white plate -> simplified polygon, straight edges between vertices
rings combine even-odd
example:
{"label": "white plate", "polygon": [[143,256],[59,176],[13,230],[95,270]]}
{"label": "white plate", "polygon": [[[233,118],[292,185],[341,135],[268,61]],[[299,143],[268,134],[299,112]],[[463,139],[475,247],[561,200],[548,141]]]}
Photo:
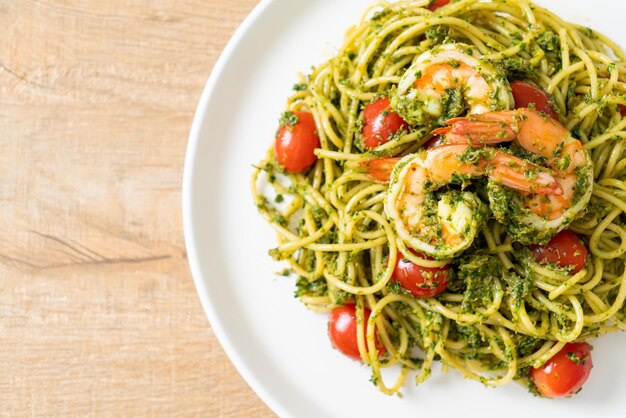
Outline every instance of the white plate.
{"label": "white plate", "polygon": [[[188,146],[184,178],[184,227],[189,260],[199,297],[214,330],[236,368],[265,402],[280,416],[315,417],[419,416],[436,417],[462,413],[464,417],[493,416],[523,417],[534,411],[552,417],[618,416],[626,382],[626,362],[621,360],[626,334],[610,335],[594,343],[594,369],[582,392],[572,399],[553,401],[535,398],[515,384],[496,389],[488,389],[475,382],[462,379],[457,372],[435,373],[429,381],[417,387],[409,383],[403,390],[404,398],[383,396],[369,381],[369,369],[345,358],[331,348],[326,335],[326,317],[306,310],[293,296],[294,280],[275,276],[279,266],[267,256],[267,249],[276,244],[273,232],[256,211],[249,189],[250,166],[262,158],[273,137],[278,119],[297,74],[330,57],[341,42],[344,31],[357,22],[362,12],[373,0],[263,0],[240,27],[224,51],[209,80],[197,110]],[[623,30],[626,3],[612,0],[540,1],[564,18],[601,30],[625,46],[626,34]]]}

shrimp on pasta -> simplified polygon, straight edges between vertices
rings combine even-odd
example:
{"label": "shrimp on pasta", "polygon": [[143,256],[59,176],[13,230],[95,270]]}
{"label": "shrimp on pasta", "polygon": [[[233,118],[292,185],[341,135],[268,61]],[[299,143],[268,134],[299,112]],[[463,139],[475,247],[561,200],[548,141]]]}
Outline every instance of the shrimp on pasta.
{"label": "shrimp on pasta", "polygon": [[444,135],[444,142],[452,144],[469,144],[476,147],[498,144],[512,141],[526,155],[532,159],[539,160],[552,174],[562,190],[562,194],[542,194],[530,191],[515,192],[502,187],[507,185],[490,181],[489,188],[490,207],[496,219],[506,226],[510,235],[523,244],[545,243],[558,232],[568,227],[586,208],[591,196],[593,184],[593,166],[589,155],[584,148],[580,140],[573,138],[566,128],[552,118],[527,108],[522,108],[512,111],[493,112],[453,119],[446,122],[448,126],[434,131],[434,133]]}
{"label": "shrimp on pasta", "polygon": [[527,161],[495,148],[486,148],[482,152],[478,152],[469,145],[443,145],[406,157],[398,162],[392,175],[385,203],[385,212],[392,221],[399,236],[409,247],[435,258],[448,258],[453,257],[469,247],[485,222],[486,210],[478,197],[471,192],[454,190],[444,191],[439,198],[436,192],[450,183],[468,185],[473,178],[486,176],[493,181],[524,192],[542,195],[560,196],[562,191],[556,180],[550,173]]}
{"label": "shrimp on pasta", "polygon": [[460,43],[440,45],[420,55],[409,69],[405,72],[391,101],[393,108],[409,123],[420,125],[427,125],[441,122],[466,112],[472,114],[507,109],[512,106],[513,100],[509,84],[505,76],[492,64],[479,58],[481,54],[473,47]]}

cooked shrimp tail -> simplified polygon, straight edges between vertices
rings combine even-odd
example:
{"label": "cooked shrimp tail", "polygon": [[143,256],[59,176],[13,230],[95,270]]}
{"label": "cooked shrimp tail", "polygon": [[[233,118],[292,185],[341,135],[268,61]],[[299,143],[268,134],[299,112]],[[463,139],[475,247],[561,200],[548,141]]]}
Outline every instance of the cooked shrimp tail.
{"label": "cooked shrimp tail", "polygon": [[378,158],[361,163],[361,166],[367,169],[368,175],[373,179],[380,182],[387,183],[389,180],[394,167],[397,162],[400,161],[400,158]]}
{"label": "cooked shrimp tail", "polygon": [[[547,193],[539,188],[520,193],[520,187],[513,181],[513,187],[503,180],[498,184],[491,184],[489,188],[490,206],[497,219],[507,226],[508,232],[524,244],[545,242],[558,232],[566,227],[584,211],[591,196],[593,184],[593,172],[592,161],[580,141],[572,137],[565,127],[548,116],[527,108],[523,108],[512,111],[492,112],[460,118],[448,119],[447,126],[433,130],[433,134],[442,135],[446,144],[463,144],[478,148],[512,141],[528,153],[538,155],[545,163],[545,168],[551,172],[559,185],[560,193]],[[516,193],[509,193],[502,189],[502,185],[517,188]],[[540,194],[548,194],[548,198],[537,196]],[[502,199],[503,192],[508,198]]]}
{"label": "cooked shrimp tail", "polygon": [[[488,159],[482,158],[476,162],[478,169],[483,171],[490,178],[498,181],[507,186],[520,191],[559,196],[563,193],[559,184],[549,172],[536,165],[524,160],[503,152],[496,152]],[[393,158],[378,158],[361,163],[361,166],[367,170],[367,174],[374,180],[383,183],[389,182],[395,165],[402,159],[395,157]],[[467,147],[458,147],[459,152],[467,151]],[[456,170],[464,171],[459,165]]]}
{"label": "cooked shrimp tail", "polygon": [[438,135],[445,135],[446,143],[455,144],[461,144],[468,143],[474,146],[493,145],[504,142],[510,142],[516,137],[516,133],[513,129],[512,118],[507,118],[500,116],[503,114],[508,114],[508,112],[502,112],[495,117],[494,113],[470,116],[463,118],[454,118],[446,121],[447,126],[433,130],[432,133]]}
{"label": "cooked shrimp tail", "polygon": [[489,177],[500,182],[504,185],[520,191],[549,195],[559,196],[563,194],[563,190],[555,178],[551,174],[540,167],[527,161],[499,151],[490,163],[494,168],[489,172]]}

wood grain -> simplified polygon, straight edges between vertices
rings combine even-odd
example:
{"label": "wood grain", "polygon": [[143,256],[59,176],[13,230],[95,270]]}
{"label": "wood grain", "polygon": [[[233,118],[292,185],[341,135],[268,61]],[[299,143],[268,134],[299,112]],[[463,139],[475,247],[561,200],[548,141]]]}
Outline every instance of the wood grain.
{"label": "wood grain", "polygon": [[199,304],[187,264],[182,231],[181,206],[181,182],[187,136],[197,101],[213,64],[232,33],[258,0],[0,0],[0,297],[0,416],[181,416],[261,417],[273,415],[234,370],[215,338]]}

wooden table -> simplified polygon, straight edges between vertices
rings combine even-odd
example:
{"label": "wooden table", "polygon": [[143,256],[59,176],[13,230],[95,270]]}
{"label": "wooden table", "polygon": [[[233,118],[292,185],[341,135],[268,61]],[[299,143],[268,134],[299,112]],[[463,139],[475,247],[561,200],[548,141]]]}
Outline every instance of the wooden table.
{"label": "wooden table", "polygon": [[181,220],[181,180],[187,138],[196,104],[213,64],[232,33],[258,0],[0,0],[0,227],[0,416],[197,416],[252,417],[273,415],[234,370],[213,334],[201,308],[187,264]]}

